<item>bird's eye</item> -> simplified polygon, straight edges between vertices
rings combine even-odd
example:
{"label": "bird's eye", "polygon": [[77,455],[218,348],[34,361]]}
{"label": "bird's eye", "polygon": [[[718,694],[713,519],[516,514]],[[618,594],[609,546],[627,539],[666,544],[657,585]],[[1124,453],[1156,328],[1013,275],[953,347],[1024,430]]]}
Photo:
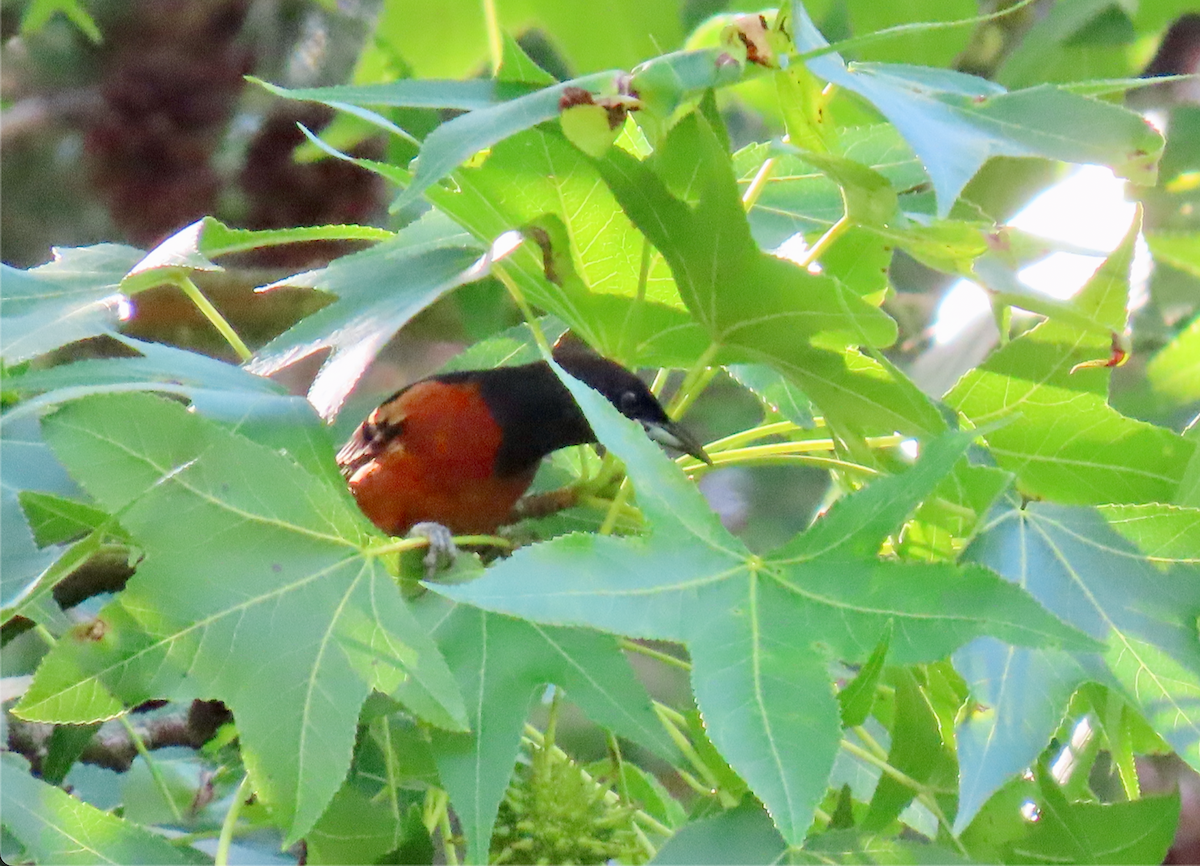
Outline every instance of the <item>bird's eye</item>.
{"label": "bird's eye", "polygon": [[628,414],[634,411],[637,407],[639,402],[638,395],[632,391],[626,391],[621,393],[619,400],[619,410],[624,414]]}

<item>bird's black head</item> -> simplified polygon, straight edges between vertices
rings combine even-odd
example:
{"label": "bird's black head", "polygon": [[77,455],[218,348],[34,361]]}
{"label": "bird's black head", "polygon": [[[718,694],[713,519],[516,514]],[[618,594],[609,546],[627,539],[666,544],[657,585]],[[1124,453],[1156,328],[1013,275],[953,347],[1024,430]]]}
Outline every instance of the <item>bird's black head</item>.
{"label": "bird's black head", "polygon": [[643,381],[633,373],[599,354],[568,332],[556,343],[552,354],[555,361],[566,371],[599,392],[626,417],[641,423],[650,438],[686,453],[711,465],[711,461],[697,440],[685,429],[671,420],[657,399]]}

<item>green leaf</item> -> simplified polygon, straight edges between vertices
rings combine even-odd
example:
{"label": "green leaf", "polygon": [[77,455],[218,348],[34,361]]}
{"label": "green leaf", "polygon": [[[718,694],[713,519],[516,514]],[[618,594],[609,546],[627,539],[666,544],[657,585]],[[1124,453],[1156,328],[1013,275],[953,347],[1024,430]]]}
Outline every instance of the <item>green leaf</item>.
{"label": "green leaf", "polygon": [[205,217],[201,222],[202,230],[196,243],[196,252],[206,257],[217,257],[266,248],[271,246],[323,240],[344,241],[384,241],[393,238],[396,233],[372,226],[348,225],[325,225],[256,230],[232,228],[211,217]]}
{"label": "green leaf", "polygon": [[937,844],[864,833],[854,830],[823,832],[810,838],[795,857],[795,862],[802,864],[862,864],[866,865],[883,863],[922,866],[929,864],[960,864],[970,862],[960,853]]}
{"label": "green leaf", "polygon": [[787,851],[787,844],[775,828],[770,817],[753,797],[747,796],[739,806],[713,817],[693,821],[681,829],[659,849],[652,862],[664,866],[671,864],[761,864],[778,862]]}
{"label": "green leaf", "polygon": [[474,155],[542,122],[556,118],[560,112],[560,101],[569,86],[592,91],[613,90],[618,73],[606,71],[545,88],[507,102],[469,112],[442,124],[426,137],[416,161],[412,181],[391,206],[395,211],[414,201],[419,195]]}
{"label": "green leaf", "polygon": [[789,381],[769,366],[760,364],[737,364],[726,367],[730,376],[757,396],[767,409],[802,428],[811,428],[813,424],[812,406],[806,397]]}
{"label": "green leaf", "polygon": [[101,526],[108,520],[109,515],[102,510],[78,501],[60,496],[32,491],[23,491],[19,497],[23,508],[29,518],[29,523],[39,546],[68,542]]}
{"label": "green leaf", "polygon": [[338,295],[338,300],[300,322],[262,348],[248,364],[249,371],[266,376],[322,349],[333,349],[310,388],[308,398],[325,418],[335,413],[346,396],[381,349],[400,327],[451,289],[485,276],[486,271],[470,267],[482,251],[477,244],[458,227],[434,211],[390,239],[369,249],[337,259],[325,268],[288,278],[273,285],[306,286]]}
{"label": "green leaf", "polygon": [[[682,37],[679,8],[675,4],[645,3],[640,0],[616,0],[600,5],[565,5],[553,0],[534,0],[530,2],[497,5],[498,26],[504,31],[515,33],[541,32],[550,35],[555,50],[571,68],[586,72],[618,66],[627,68],[649,56],[677,45]],[[439,4],[436,16],[430,17],[428,7],[414,0],[386,4],[376,27],[374,44],[365,52],[383,56],[374,63],[402,60],[420,78],[456,78],[477,75],[487,62],[489,53],[487,28],[478,3],[473,0],[449,0]]]}
{"label": "green leaf", "polygon": [[[806,154],[793,148],[783,149],[773,144],[751,144],[734,154],[734,169],[741,186],[748,186],[766,158],[775,158],[775,167],[764,189],[749,211],[748,216],[755,239],[764,249],[773,249],[795,233],[809,234],[828,229],[842,216],[844,205],[841,189],[833,177],[822,172],[818,164],[806,161]],[[884,124],[840,130],[838,145],[842,157],[856,162],[887,179],[895,190],[904,191],[928,182],[928,175],[909,147],[892,126]]]}
{"label": "green leaf", "polygon": [[[537,245],[528,243],[505,261],[503,266],[531,302],[565,320],[577,334],[608,355],[631,363],[658,358],[662,345],[678,341],[680,332],[690,335],[700,348],[675,360],[689,364],[704,347],[703,336],[688,317],[666,264],[653,252],[600,179],[591,161],[555,131],[531,130],[499,143],[481,166],[457,171],[458,191],[430,190],[429,196],[436,206],[488,245],[505,230],[525,228],[527,237],[536,232]],[[512,177],[522,178],[514,189]]]}
{"label": "green leaf", "polygon": [[222,699],[234,712],[245,761],[259,798],[269,805],[288,838],[300,838],[321,815],[349,768],[360,706],[373,688],[389,694],[407,680],[418,682],[436,706],[435,723],[465,725],[465,712],[453,678],[430,638],[416,622],[382,562],[368,551],[375,534],[342,487],[305,471],[289,459],[187,411],[184,407],[144,394],[99,395],[70,403],[45,420],[46,440],[85,488],[108,510],[122,510],[122,522],[147,556],[123,592],[101,611],[97,620],[62,640],[41,665],[17,712],[29,719],[80,722],[104,718],[152,697]]}
{"label": "green leaf", "polygon": [[[971,685],[974,698],[983,705],[959,727],[959,758],[962,769],[961,800],[955,830],[961,830],[1005,779],[1031,765],[1061,721],[1070,695],[1087,680],[1113,685],[1142,712],[1156,730],[1193,766],[1200,766],[1200,724],[1192,709],[1200,696],[1200,640],[1193,619],[1200,597],[1195,564],[1179,563],[1167,573],[1108,526],[1095,509],[1032,502],[1022,509],[1000,507],[964,554],[1023,587],[1064,620],[1109,645],[1103,657],[1048,650],[1005,647],[985,637],[956,652],[954,663]],[[1143,535],[1158,538],[1177,528],[1177,520],[1169,513],[1157,518],[1143,510],[1142,521],[1165,521],[1157,529],[1141,528]]]}
{"label": "green leaf", "polygon": [[394,804],[385,798],[373,798],[351,784],[346,784],[338,791],[322,816],[305,838],[308,863],[319,864],[373,863],[402,844],[405,828],[401,821],[405,814],[398,815],[393,812]]}
{"label": "green leaf", "polygon": [[[1041,156],[1068,162],[1110,165],[1118,174],[1140,184],[1152,185],[1164,141],[1136,113],[1047,85],[1009,93],[997,84],[961,73],[923,67],[865,62],[848,65],[837,53],[825,52],[804,62],[816,76],[863,96],[899,130],[928,170],[936,191],[939,215],[945,216],[971,177],[993,156]],[[803,53],[829,48],[800,2],[792,5],[797,50]]]}
{"label": "green leaf", "polygon": [[1153,390],[1180,405],[1200,400],[1200,316],[1178,334],[1152,358],[1147,366],[1146,375]]}
{"label": "green leaf", "polygon": [[904,2],[884,4],[854,3],[848,6],[849,22],[854,34],[865,35],[899,25],[911,25],[913,30],[858,48],[859,59],[878,61],[908,61],[915,57],[920,58],[932,66],[952,66],[958,55],[967,47],[971,34],[970,27],[921,28],[913,22],[943,23],[971,18],[979,13],[979,7],[968,0],[904,0]]}
{"label": "green leaf", "polygon": [[[724,350],[721,359],[738,362],[749,359],[767,361],[794,381],[827,413],[861,430],[867,424],[882,424],[888,431],[935,432],[945,428],[941,416],[924,395],[885,360],[862,356],[849,346],[889,344],[895,337],[895,323],[877,308],[829,277],[812,275],[792,263],[760,251],[752,238],[727,155],[704,120],[694,113],[678,123],[654,156],[654,169],[616,148],[596,166],[629,217],[668,261],[684,303],[715,345]],[[682,201],[670,188],[676,181],[687,184]]]}
{"label": "green leaf", "polygon": [[885,627],[879,644],[854,678],[844,687],[838,693],[843,726],[849,728],[856,727],[863,724],[871,712],[880,678],[883,672],[891,638],[892,625],[890,621]]}
{"label": "green leaf", "polygon": [[538,88],[518,82],[483,79],[462,81],[405,79],[376,84],[354,85],[341,85],[311,88],[286,88],[253,78],[251,79],[272,94],[288,99],[318,102],[335,108],[344,105],[447,109],[470,111],[492,107],[529,94]]}
{"label": "green leaf", "polygon": [[[818,338],[831,347],[863,342],[885,346],[895,339],[894,323],[884,314],[828,278],[811,275],[795,265],[762,252],[753,241],[727,156],[706,122],[694,112],[678,123],[653,157],[658,174],[623,151],[615,150],[597,166],[624,210],[669,263],[682,299],[715,342],[766,354],[784,353],[784,346],[813,351],[803,343]],[[675,163],[685,159],[693,172],[689,194],[699,196],[694,209],[671,193],[663,179],[676,170]]]}
{"label": "green leaf", "polygon": [[469,710],[470,733],[432,732],[432,747],[442,784],[449,794],[467,839],[469,857],[476,862],[485,862],[498,809],[511,778],[532,699],[550,682],[557,686],[593,720],[669,759],[676,755],[653,711],[648,697],[614,638],[586,630],[549,627],[486,612],[431,596],[418,603],[417,614],[434,635],[454,673]]}
{"label": "green leaf", "polygon": [[1097,510],[1118,533],[1138,547],[1150,561],[1161,565],[1179,563],[1200,564],[1200,508],[1187,508],[1169,505],[1101,505]]}
{"label": "green leaf", "polygon": [[1120,246],[1113,252],[1071,304],[1084,319],[1095,323],[1095,329],[1082,329],[1077,322],[1046,321],[993,354],[984,364],[966,374],[945,399],[978,426],[1011,417],[1015,420],[984,435],[999,466],[1015,473],[1021,489],[1033,495],[1068,503],[1172,502],[1195,445],[1172,431],[1123,416],[1107,405],[1108,369],[1075,367],[1109,357],[1114,333],[1123,333],[1129,268],[1138,228],[1136,220]]}
{"label": "green leaf", "polygon": [[1200,233],[1166,232],[1148,232],[1146,239],[1155,260],[1169,265],[1192,275],[1200,277]]}
{"label": "green leaf", "polygon": [[61,789],[31,776],[24,762],[8,752],[0,756],[0,805],[5,829],[21,842],[32,862],[79,865],[148,863],[167,864],[197,864],[207,862],[208,858],[193,849],[176,847],[161,836],[76,799]]}
{"label": "green leaf", "polygon": [[1130,864],[1162,862],[1174,837],[1179,820],[1180,803],[1177,795],[1114,803],[1069,802],[1045,768],[1039,766],[1037,773],[1039,792],[1039,819],[1029,825],[1029,832],[1025,837],[1006,846],[1005,863],[1044,864],[1068,862],[1098,864]]}
{"label": "green leaf", "polygon": [[20,502],[19,494],[23,491],[33,490],[65,496],[78,495],[78,489],[43,442],[36,415],[31,412],[22,412],[25,404],[6,412],[0,419],[0,519],[4,542],[0,547],[0,606],[5,620],[15,612],[14,605],[34,592],[46,572],[60,555],[60,549],[38,545]]}
{"label": "green leaf", "polygon": [[5,333],[1,354],[5,363],[13,363],[40,355],[72,342],[108,332],[118,321],[119,285],[124,276],[144,255],[138,250],[113,243],[84,248],[55,250],[55,260],[26,272],[0,264],[0,276],[5,286],[0,304],[0,325]]}
{"label": "green leaf", "polygon": [[922,461],[905,475],[881,480],[837,504],[809,532],[767,557],[754,556],[722,527],[696,490],[641,430],[590,389],[563,376],[603,443],[622,459],[637,488],[639,505],[654,528],[651,537],[627,539],[574,535],[522,549],[471,584],[433,587],[439,593],[492,610],[551,624],[579,624],[632,636],[684,642],[692,655],[694,692],[712,742],[767,806],[785,839],[797,843],[808,829],[839,747],[841,721],[826,665],[831,656],[855,662],[870,656],[889,620],[895,623],[892,651],[899,663],[936,659],[977,634],[992,633],[1017,642],[1093,647],[1018,591],[981,568],[887,563],[874,558],[881,541],[939,481],[967,447],[963,433],[930,444]]}
{"label": "green leaf", "polygon": [[26,8],[21,20],[21,32],[25,35],[31,35],[44,28],[56,14],[61,13],[93,43],[98,45],[102,40],[102,34],[94,19],[90,16],[79,0],[32,0]]}
{"label": "green leaf", "polygon": [[[910,669],[897,669],[891,679],[896,692],[891,747],[887,758],[888,764],[920,783],[940,792],[939,803],[945,812],[952,812],[958,776],[958,768],[951,742],[945,736],[930,697]],[[872,797],[867,815],[862,819],[861,828],[868,832],[885,830],[918,794],[911,786],[902,784],[889,774],[883,774]]]}

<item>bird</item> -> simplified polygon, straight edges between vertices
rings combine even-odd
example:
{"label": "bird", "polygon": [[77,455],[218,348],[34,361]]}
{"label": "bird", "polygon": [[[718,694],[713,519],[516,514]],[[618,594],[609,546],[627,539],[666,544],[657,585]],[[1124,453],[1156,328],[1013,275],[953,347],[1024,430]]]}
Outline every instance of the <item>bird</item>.
{"label": "bird", "polygon": [[[430,537],[431,551],[437,536],[493,534],[510,519],[514,506],[531,485],[542,458],[561,448],[598,441],[591,427],[571,394],[547,362],[539,361],[522,365],[442,373],[417,381],[390,396],[368,415],[337,454],[337,463],[360,509],[382,532],[395,536],[418,534]],[[598,391],[625,416],[641,423],[649,437],[712,465],[702,446],[684,427],[672,421],[644,382],[619,364],[599,354],[569,332],[553,346],[552,357],[566,371]]]}

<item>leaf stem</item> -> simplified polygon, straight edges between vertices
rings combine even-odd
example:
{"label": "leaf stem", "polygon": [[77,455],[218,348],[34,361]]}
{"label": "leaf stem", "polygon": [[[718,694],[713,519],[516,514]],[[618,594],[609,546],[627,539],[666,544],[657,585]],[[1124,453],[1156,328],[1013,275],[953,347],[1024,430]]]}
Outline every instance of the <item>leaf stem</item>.
{"label": "leaf stem", "polygon": [[142,738],[128,718],[127,714],[123,713],[116,718],[125,730],[138,755],[143,759],[160,794],[166,802],[169,809],[176,823],[183,824],[183,817],[157,762],[151,755]]}
{"label": "leaf stem", "polygon": [[501,70],[503,59],[503,42],[500,28],[495,0],[482,0],[489,50],[492,66],[492,74],[494,78]]}
{"label": "leaf stem", "polygon": [[722,794],[719,781],[708,766],[699,755],[687,735],[677,727],[672,717],[678,717],[686,726],[686,720],[679,713],[655,700],[653,706],[655,712],[668,735],[691,765],[699,774],[704,783],[709,789],[703,793],[709,796]]}
{"label": "leaf stem", "polygon": [[[649,839],[643,830],[635,821],[632,825],[632,829],[639,845],[643,850],[647,857],[647,861],[652,860],[657,853],[657,849]],[[668,837],[672,832],[668,830]]]}
{"label": "leaf stem", "polygon": [[[914,792],[923,805],[931,812],[941,825],[949,831],[952,825],[937,800],[935,789],[909,776],[894,766],[885,758],[876,753],[883,749],[863,727],[859,726],[853,729],[855,734],[870,748],[864,748],[846,739],[841,740],[840,746],[851,755],[877,767],[884,773]],[[967,853],[962,843],[951,833],[951,838],[956,848],[966,857]]]}
{"label": "leaf stem", "polygon": [[187,274],[180,274],[172,280],[210,322],[233,349],[242,363],[249,360],[253,354],[229,323],[196,285]]}
{"label": "leaf stem", "polygon": [[[399,539],[376,547],[369,547],[366,553],[376,556],[381,556],[425,548],[429,546],[429,539],[421,537]],[[476,546],[486,546],[512,549],[514,545],[511,540],[500,536],[490,535],[466,535],[462,536],[454,536],[453,540],[456,545],[465,547]]]}
{"label": "leaf stem", "polygon": [[610,756],[615,768],[617,781],[617,790],[621,803],[627,806],[633,805],[629,794],[627,781],[625,777],[623,758],[619,742],[612,732],[605,730],[605,736]]}
{"label": "leaf stem", "polygon": [[777,161],[777,157],[768,157],[761,165],[742,197],[742,204],[747,212],[752,209],[773,175]]}
{"label": "leaf stem", "polygon": [[720,349],[716,343],[711,343],[698,359],[686,375],[679,389],[673,397],[667,412],[672,418],[678,418],[695,400],[711,380],[712,376],[708,368]]}
{"label": "leaf stem", "polygon": [[627,478],[622,481],[621,485],[613,499],[602,523],[597,532],[601,535],[611,535],[618,519],[626,508],[633,489],[631,484]]}
{"label": "leaf stem", "polygon": [[494,263],[490,272],[503,284],[520,311],[537,344],[546,356],[551,355],[551,348],[546,337],[539,324],[536,317],[523,292],[503,265]]}
{"label": "leaf stem", "polygon": [[876,767],[902,785],[920,794],[929,790],[926,786],[892,765],[884,758],[879,757],[873,750],[865,748],[844,738],[840,744],[843,749],[852,755]]}
{"label": "leaf stem", "polygon": [[823,255],[833,244],[837,239],[854,225],[848,214],[843,214],[817,241],[807,252],[805,256],[796,262],[799,267],[807,269]]}
{"label": "leaf stem", "polygon": [[229,853],[232,840],[242,806],[251,793],[249,774],[247,772],[235,792],[229,809],[222,823],[214,858],[214,866],[227,866],[229,859]]}

